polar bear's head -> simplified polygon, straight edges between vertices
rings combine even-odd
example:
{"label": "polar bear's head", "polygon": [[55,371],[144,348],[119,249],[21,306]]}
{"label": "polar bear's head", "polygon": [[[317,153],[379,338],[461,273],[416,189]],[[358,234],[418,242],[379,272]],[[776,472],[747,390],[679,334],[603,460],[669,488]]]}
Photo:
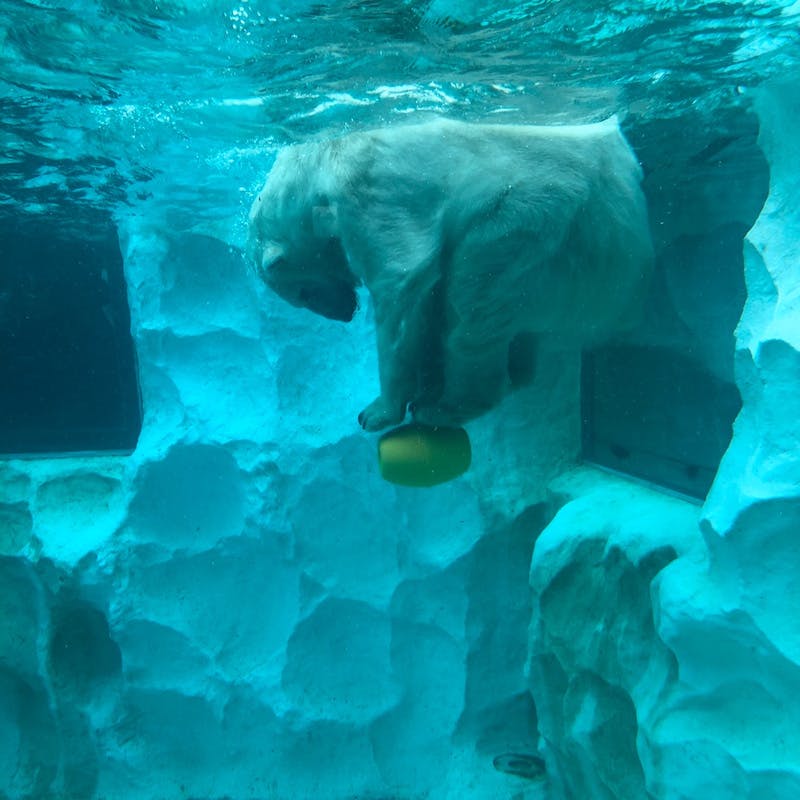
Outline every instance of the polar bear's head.
{"label": "polar bear's head", "polygon": [[278,158],[262,190],[254,202],[250,212],[249,256],[262,280],[279,296],[294,306],[305,308],[330,319],[349,322],[358,308],[356,289],[360,282],[350,268],[338,234],[337,208],[317,187],[296,159],[286,159],[285,152],[294,155],[295,148],[288,148]]}
{"label": "polar bear's head", "polygon": [[352,319],[358,307],[356,291],[357,280],[349,273],[339,240],[331,239],[321,247],[298,253],[285,245],[272,241],[256,244],[252,254],[258,273],[269,288],[292,305],[306,309],[333,320],[348,322]]}

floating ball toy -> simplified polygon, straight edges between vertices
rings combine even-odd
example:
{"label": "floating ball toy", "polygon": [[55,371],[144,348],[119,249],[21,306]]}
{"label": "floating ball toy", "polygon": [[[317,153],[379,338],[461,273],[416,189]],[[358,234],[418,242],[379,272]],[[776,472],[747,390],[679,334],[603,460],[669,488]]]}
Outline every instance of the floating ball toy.
{"label": "floating ball toy", "polygon": [[471,462],[471,449],[467,432],[462,428],[430,426],[413,423],[396,428],[383,435],[378,442],[379,465],[382,477],[389,482],[409,487],[430,487],[456,478],[467,470]]}

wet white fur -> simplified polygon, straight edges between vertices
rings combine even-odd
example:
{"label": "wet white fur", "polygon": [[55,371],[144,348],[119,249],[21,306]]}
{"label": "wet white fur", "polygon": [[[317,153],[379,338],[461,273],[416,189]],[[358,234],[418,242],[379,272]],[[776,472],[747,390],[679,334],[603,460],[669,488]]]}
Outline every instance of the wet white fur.
{"label": "wet white fur", "polygon": [[[639,166],[614,119],[592,125],[564,127],[471,124],[442,119],[422,124],[390,127],[282,149],[251,212],[251,252],[266,276],[278,256],[291,279],[302,282],[310,269],[318,280],[364,282],[375,302],[381,395],[361,413],[362,425],[372,431],[403,420],[409,402],[418,403],[417,416],[425,422],[460,423],[489,409],[509,390],[508,347],[518,333],[561,338],[578,347],[596,342],[628,322],[641,299],[651,267],[652,253]],[[439,352],[441,383],[435,398],[421,382],[422,367],[433,351]],[[321,264],[319,247],[333,236],[341,242],[347,264]],[[444,296],[432,302],[437,285]],[[276,289],[284,278],[272,276]]]}

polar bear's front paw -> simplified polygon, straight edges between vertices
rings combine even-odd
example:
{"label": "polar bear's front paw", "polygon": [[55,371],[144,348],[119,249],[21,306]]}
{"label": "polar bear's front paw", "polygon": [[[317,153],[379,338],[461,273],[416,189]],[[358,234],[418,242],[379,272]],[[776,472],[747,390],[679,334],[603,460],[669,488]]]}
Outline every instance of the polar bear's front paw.
{"label": "polar bear's front paw", "polygon": [[394,424],[401,422],[405,416],[405,406],[391,408],[382,396],[377,398],[364,409],[358,416],[359,423],[364,430],[369,431],[377,431]]}

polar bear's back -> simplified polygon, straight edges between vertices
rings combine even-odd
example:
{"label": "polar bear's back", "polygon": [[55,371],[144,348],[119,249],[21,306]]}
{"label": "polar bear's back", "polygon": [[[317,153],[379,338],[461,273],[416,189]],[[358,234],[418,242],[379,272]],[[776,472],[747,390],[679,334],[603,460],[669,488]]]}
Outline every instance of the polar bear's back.
{"label": "polar bear's back", "polygon": [[358,194],[365,189],[370,193],[369,202],[423,213],[426,206],[449,209],[457,214],[450,226],[469,225],[474,215],[486,214],[510,188],[525,193],[525,201],[535,213],[557,207],[556,215],[563,220],[570,215],[570,204],[590,193],[612,188],[630,197],[639,193],[641,170],[614,117],[596,124],[568,126],[540,126],[466,123],[443,118],[420,124],[400,125],[356,133],[320,144],[307,145],[318,166],[344,194],[336,199],[345,204],[351,199],[363,206],[365,199]]}
{"label": "polar bear's back", "polygon": [[451,276],[456,285],[475,285],[477,297],[463,296],[460,313],[469,315],[468,304],[478,303],[486,283],[474,280],[483,274],[495,282],[493,294],[512,298],[522,291],[531,301],[530,315],[539,329],[571,331],[584,340],[616,326],[627,311],[620,305],[629,297],[635,307],[649,275],[652,256],[645,201],[640,187],[641,169],[614,117],[594,125],[542,126],[464,123],[445,119],[414,125],[390,127],[348,137],[361,153],[346,183],[357,196],[363,187],[369,187],[370,198],[358,197],[358,207],[379,205],[398,210],[393,222],[400,228],[409,217],[440,228],[442,241],[455,242],[452,269],[470,273]]}
{"label": "polar bear's back", "polygon": [[442,118],[423,123],[391,126],[355,133],[323,143],[335,167],[347,171],[357,169],[367,164],[397,175],[413,172],[408,168],[417,165],[428,180],[445,180],[454,189],[459,183],[470,183],[477,174],[491,171],[494,179],[507,174],[509,178],[523,176],[531,178],[531,171],[540,172],[557,163],[561,166],[571,157],[585,168],[601,151],[638,181],[641,177],[639,165],[618,127],[616,116],[598,123],[566,126],[470,123]]}
{"label": "polar bear's back", "polygon": [[434,218],[426,209],[443,208],[440,226],[456,245],[450,267],[452,285],[475,288],[449,299],[456,315],[474,329],[485,323],[470,310],[482,307],[486,293],[513,303],[524,296],[528,329],[565,335],[587,344],[632,321],[648,284],[652,255],[645,201],[640,187],[641,169],[614,117],[598,124],[573,126],[477,125],[446,120],[373,132],[371,147],[383,154],[375,169],[389,171],[368,177],[367,185],[392,185],[394,201],[421,218]]}
{"label": "polar bear's back", "polygon": [[539,195],[528,198],[535,203],[547,204],[547,197],[559,204],[559,216],[566,215],[563,203],[584,193],[592,183],[628,187],[629,193],[638,193],[642,170],[618,127],[616,116],[595,124],[559,126],[469,123],[443,118],[415,124],[395,125],[354,133],[323,141],[312,141],[282,149],[271,172],[272,184],[294,195],[307,178],[316,191],[346,206],[350,200],[362,206],[366,199],[358,193],[368,191],[368,202],[417,211],[429,203],[446,207],[451,197],[465,213],[465,224],[471,215],[492,207],[498,194],[510,187],[526,187]]}

